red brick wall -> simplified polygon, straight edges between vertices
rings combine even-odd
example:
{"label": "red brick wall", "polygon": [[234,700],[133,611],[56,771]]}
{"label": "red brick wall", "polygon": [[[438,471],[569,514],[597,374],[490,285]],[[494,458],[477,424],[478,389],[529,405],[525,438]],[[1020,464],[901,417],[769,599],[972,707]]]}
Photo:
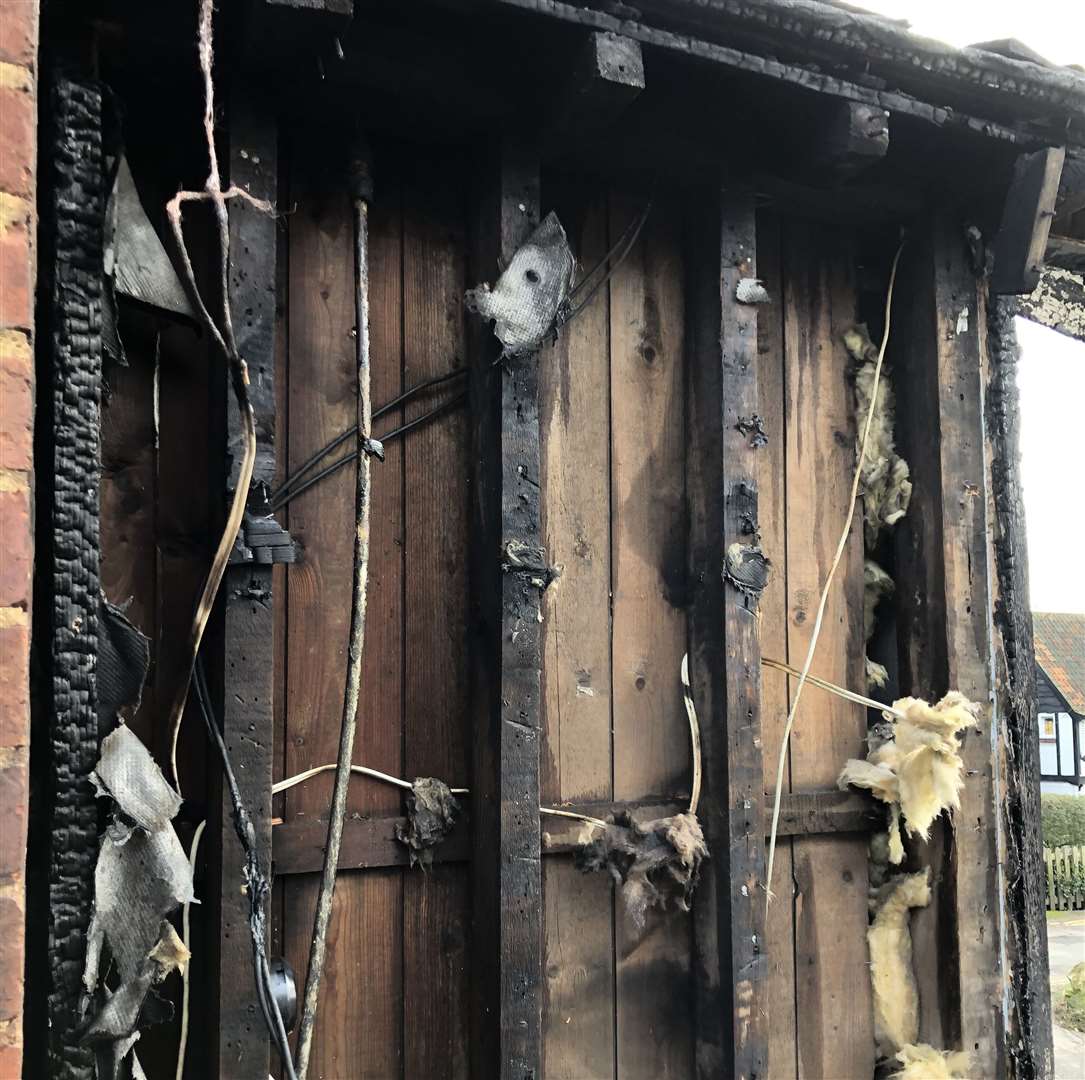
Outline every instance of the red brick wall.
{"label": "red brick wall", "polygon": [[33,299],[36,266],[34,245],[36,218],[34,209],[36,164],[38,0],[0,0],[0,1080],[15,1080],[21,1075],[24,950],[24,876],[28,795],[27,772],[29,733],[29,630],[33,544],[32,521],[32,443],[34,408]]}

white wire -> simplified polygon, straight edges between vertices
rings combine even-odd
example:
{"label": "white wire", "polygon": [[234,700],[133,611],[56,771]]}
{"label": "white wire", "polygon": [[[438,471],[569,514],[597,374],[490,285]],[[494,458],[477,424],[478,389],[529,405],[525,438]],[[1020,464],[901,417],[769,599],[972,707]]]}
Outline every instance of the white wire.
{"label": "white wire", "polygon": [[[189,972],[191,961],[191,955],[182,974],[182,994],[179,1041],[175,1080],[183,1080],[189,1028]],[[206,820],[201,820],[197,826],[193,835],[189,856],[190,871],[194,878],[196,862],[200,841],[206,825]],[[182,923],[182,940],[186,949],[190,947],[190,902],[186,901],[183,906]]]}

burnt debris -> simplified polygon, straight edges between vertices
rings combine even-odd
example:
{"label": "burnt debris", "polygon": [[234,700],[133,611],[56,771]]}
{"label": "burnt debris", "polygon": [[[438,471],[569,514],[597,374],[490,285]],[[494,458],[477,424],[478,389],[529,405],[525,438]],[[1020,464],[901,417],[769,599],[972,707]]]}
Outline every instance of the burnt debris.
{"label": "burnt debris", "polygon": [[406,796],[407,810],[407,824],[396,824],[395,834],[398,841],[409,848],[411,866],[420,865],[427,867],[432,864],[433,852],[453,828],[460,813],[460,808],[448,785],[436,778],[423,777],[414,779],[410,793]]}
{"label": "burnt debris", "polygon": [[685,813],[640,823],[624,810],[589,837],[578,846],[575,853],[576,867],[584,872],[606,870],[621,888],[623,900],[632,923],[638,931],[643,930],[649,909],[666,910],[673,907],[687,912],[699,878],[701,864],[709,855],[700,823],[694,813]]}

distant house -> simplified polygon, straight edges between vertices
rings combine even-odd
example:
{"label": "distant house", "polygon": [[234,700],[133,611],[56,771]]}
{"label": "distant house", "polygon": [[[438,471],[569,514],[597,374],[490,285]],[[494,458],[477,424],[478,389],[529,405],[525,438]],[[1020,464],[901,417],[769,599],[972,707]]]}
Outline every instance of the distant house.
{"label": "distant house", "polygon": [[1085,673],[1085,614],[1049,613],[1034,613],[1036,673],[1036,705],[1039,728],[1041,787],[1044,792],[1068,794],[1085,794]]}

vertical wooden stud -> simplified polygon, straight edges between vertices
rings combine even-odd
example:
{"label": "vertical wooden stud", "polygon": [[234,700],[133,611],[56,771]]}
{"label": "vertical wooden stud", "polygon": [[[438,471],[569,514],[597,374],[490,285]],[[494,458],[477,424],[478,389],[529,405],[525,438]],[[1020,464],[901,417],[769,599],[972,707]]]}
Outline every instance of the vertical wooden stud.
{"label": "vertical wooden stud", "polygon": [[[229,566],[222,587],[225,611],[224,630],[223,729],[244,803],[250,811],[263,864],[270,870],[273,745],[273,624],[271,564],[252,563]],[[254,486],[274,481],[275,392],[274,379],[276,224],[273,216],[260,214],[239,199],[230,204],[229,298],[239,350],[247,362],[258,441]],[[232,828],[230,796],[223,790],[220,876],[218,1076],[235,1080],[265,1080],[269,1071],[269,1040],[252,978],[240,976],[253,970],[248,923],[249,898],[243,890],[244,855]],[[277,122],[239,87],[230,104],[230,181],[275,205],[277,183]],[[242,431],[226,375],[223,371],[221,386],[227,402],[228,486],[234,486],[242,453]]]}
{"label": "vertical wooden stud", "polygon": [[763,771],[760,724],[760,646],[757,609],[758,591],[743,591],[725,572],[729,551],[755,549],[758,543],[757,458],[762,446],[754,417],[759,416],[757,306],[736,300],[739,281],[756,277],[756,236],[752,196],[726,191],[718,211],[717,248],[698,253],[690,295],[694,310],[689,405],[690,574],[692,587],[690,677],[701,718],[705,784],[699,811],[712,854],[695,901],[697,1016],[696,1075],[705,1078],[726,1075],[751,1079],[766,1076],[767,1035],[763,990],[765,984]]}
{"label": "vertical wooden stud", "polygon": [[1003,907],[999,839],[1001,789],[997,750],[998,722],[992,692],[992,611],[988,557],[987,484],[984,439],[984,384],[980,356],[987,343],[985,294],[971,269],[961,227],[950,214],[939,214],[933,223],[933,284],[935,292],[935,329],[940,438],[942,547],[945,571],[945,623],[949,685],[981,706],[981,716],[967,732],[962,751],[965,778],[960,811],[955,815],[953,844],[959,960],[962,1046],[973,1054],[973,1067],[979,1075],[1001,1076],[1005,1071]]}
{"label": "vertical wooden stud", "polygon": [[[489,328],[476,322],[472,329],[471,405],[474,423],[475,513],[472,560],[475,628],[472,670],[475,720],[472,789],[474,886],[474,949],[477,966],[473,986],[472,1033],[473,1075],[535,1080],[540,1076],[542,925],[539,806],[539,755],[542,633],[539,575],[508,566],[505,552],[510,543],[541,552],[539,484],[540,468],[537,357],[529,355],[495,365],[499,347]],[[492,281],[539,221],[539,163],[531,148],[506,138],[496,145],[484,169],[472,278]]]}

